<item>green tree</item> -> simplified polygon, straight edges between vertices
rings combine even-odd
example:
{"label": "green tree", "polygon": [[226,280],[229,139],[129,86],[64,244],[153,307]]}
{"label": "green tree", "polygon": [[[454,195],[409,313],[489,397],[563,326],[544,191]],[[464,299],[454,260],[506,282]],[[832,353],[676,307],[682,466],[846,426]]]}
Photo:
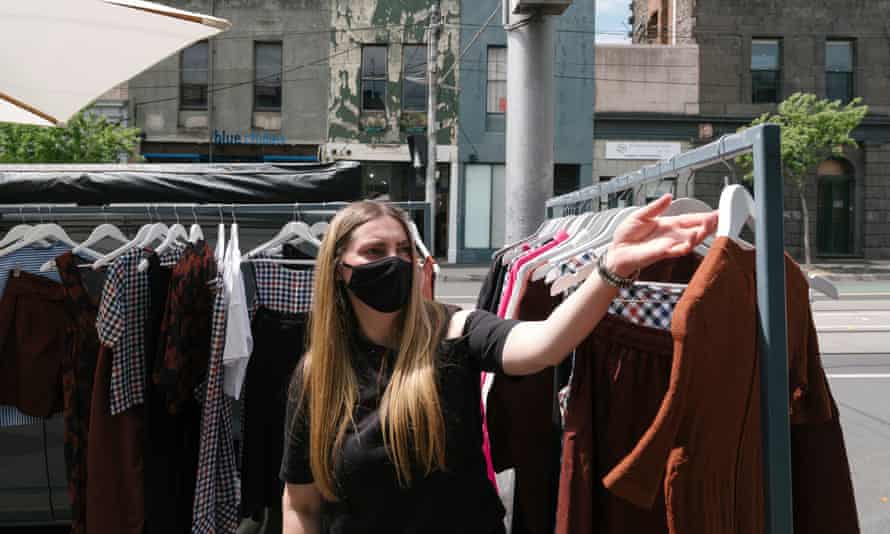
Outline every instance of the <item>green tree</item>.
{"label": "green tree", "polygon": [[[777,113],[766,113],[753,121],[748,128],[769,122],[781,126],[782,171],[786,184],[790,184],[799,196],[803,218],[804,263],[808,265],[811,261],[809,222],[809,212],[805,194],[808,180],[821,162],[833,155],[842,155],[845,147],[855,147],[856,143],[850,134],[861,122],[868,112],[868,107],[858,98],[845,105],[838,101],[822,100],[812,94],[796,93],[778,105]],[[737,161],[747,174],[746,179],[752,180],[753,161],[751,155],[740,157]]]}
{"label": "green tree", "polygon": [[110,122],[103,116],[82,112],[75,115],[64,127],[45,127],[4,123],[0,123],[0,163],[110,163],[117,162],[121,153],[133,155],[139,132],[137,128],[127,128]]}

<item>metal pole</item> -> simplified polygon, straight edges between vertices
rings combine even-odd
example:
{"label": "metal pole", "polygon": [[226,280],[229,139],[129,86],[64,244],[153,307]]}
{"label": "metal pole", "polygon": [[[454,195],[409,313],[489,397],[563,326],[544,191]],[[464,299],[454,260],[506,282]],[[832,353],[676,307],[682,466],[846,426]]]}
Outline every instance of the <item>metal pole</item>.
{"label": "metal pole", "polygon": [[[207,103],[208,112],[207,116],[208,120],[208,162],[212,163],[214,154],[214,110],[213,101],[214,79],[214,63],[215,53],[214,38],[208,38],[208,80]],[[210,15],[215,16],[215,0],[210,0]]]}
{"label": "metal pole", "polygon": [[761,347],[761,399],[765,516],[765,534],[789,534],[793,533],[788,370],[783,213],[783,182],[781,172],[780,129],[777,125],[765,125],[755,140],[753,153],[755,177],[756,222],[755,243],[757,252],[756,261],[756,277]]}
{"label": "metal pole", "polygon": [[555,17],[537,14],[530,17],[510,13],[507,37],[506,189],[506,221],[505,242],[514,242],[532,234],[545,218],[545,203],[552,193],[554,158],[554,53]]}
{"label": "metal pole", "polygon": [[[430,205],[429,220],[431,226],[435,226],[436,216],[436,185],[437,153],[436,136],[438,131],[437,116],[437,106],[438,40],[440,28],[439,13],[439,1],[436,0],[431,7],[429,29],[427,68],[428,108],[427,122],[428,150],[425,189],[425,200]],[[430,239],[427,243],[430,253],[435,257],[435,229],[431,227],[424,230]]]}

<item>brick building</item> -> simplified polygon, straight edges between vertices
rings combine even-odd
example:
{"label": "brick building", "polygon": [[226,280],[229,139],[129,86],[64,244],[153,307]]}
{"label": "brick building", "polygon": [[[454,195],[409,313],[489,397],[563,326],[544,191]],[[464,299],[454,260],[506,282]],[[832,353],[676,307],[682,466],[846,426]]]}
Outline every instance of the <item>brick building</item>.
{"label": "brick building", "polygon": [[[749,122],[795,92],[809,92],[825,98],[846,100],[861,96],[871,112],[854,134],[859,146],[841,158],[828,160],[816,171],[806,192],[814,258],[859,257],[870,259],[890,259],[890,51],[890,0],[827,0],[816,3],[804,0],[765,1],[727,0],[633,0],[633,40],[636,45],[663,46],[696,44],[698,48],[697,113],[644,113],[634,125],[613,112],[597,118],[596,132],[606,134],[624,124],[621,135],[653,140],[684,139],[696,144],[708,142]],[[792,253],[800,253],[802,230],[800,201],[790,190],[786,195],[786,244]],[[700,173],[695,178],[695,195],[705,200],[716,203],[727,169]],[[693,83],[682,76],[675,76],[670,83]],[[598,59],[598,76],[605,76]]]}

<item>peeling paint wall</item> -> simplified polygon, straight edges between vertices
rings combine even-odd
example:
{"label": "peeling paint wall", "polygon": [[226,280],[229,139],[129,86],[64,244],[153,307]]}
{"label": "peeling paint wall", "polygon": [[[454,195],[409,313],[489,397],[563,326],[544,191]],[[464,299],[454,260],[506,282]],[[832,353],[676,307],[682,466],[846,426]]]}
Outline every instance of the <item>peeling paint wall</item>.
{"label": "peeling paint wall", "polygon": [[[426,111],[406,111],[402,109],[403,44],[426,44],[426,33],[432,0],[331,0],[330,67],[330,89],[328,105],[328,141],[335,142],[382,144],[405,144],[407,134],[424,132],[426,125]],[[459,0],[441,0],[440,6],[443,24],[439,39],[438,55],[439,81],[437,119],[441,124],[437,139],[439,144],[456,144],[457,99],[458,69],[451,68],[459,53]],[[385,111],[363,111],[361,104],[361,71],[362,45],[383,44],[388,45]]]}

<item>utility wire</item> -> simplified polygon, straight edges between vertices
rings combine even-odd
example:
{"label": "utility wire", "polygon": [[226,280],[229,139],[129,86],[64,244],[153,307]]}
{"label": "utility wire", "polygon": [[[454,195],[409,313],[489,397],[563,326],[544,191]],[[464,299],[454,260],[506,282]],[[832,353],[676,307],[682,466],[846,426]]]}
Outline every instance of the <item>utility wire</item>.
{"label": "utility wire", "polygon": [[[323,63],[334,57],[342,55],[361,48],[361,46],[354,46],[347,49],[334,53],[322,58],[302,64],[293,66],[278,72],[265,76],[214,88],[208,88],[208,94],[214,93],[255,83],[255,82],[280,76],[284,73],[291,72],[315,65]],[[135,107],[151,104],[179,100],[178,94],[176,97],[170,97],[134,103]]]}
{"label": "utility wire", "polygon": [[475,42],[488,26],[501,8],[502,0],[495,0],[496,6],[485,22],[473,36],[469,42],[464,48],[448,70],[440,79],[446,80],[448,76],[461,61],[464,56],[469,50]]}

